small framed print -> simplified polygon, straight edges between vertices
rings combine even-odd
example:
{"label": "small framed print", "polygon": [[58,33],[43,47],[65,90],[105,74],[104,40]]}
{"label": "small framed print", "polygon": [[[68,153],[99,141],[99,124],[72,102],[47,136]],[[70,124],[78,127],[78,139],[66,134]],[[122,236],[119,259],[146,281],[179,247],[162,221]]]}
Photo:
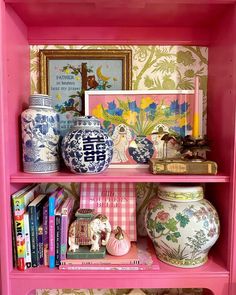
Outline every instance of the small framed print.
{"label": "small framed print", "polygon": [[[85,91],[85,114],[94,116],[100,119],[102,127],[106,130],[113,140],[114,145],[113,152],[113,158],[110,167],[142,168],[146,168],[150,158],[164,158],[164,147],[163,134],[167,133],[178,134],[183,136],[192,134],[195,92],[186,90],[177,90],[162,91]],[[175,157],[179,156],[178,147],[174,141],[168,143],[168,157]],[[198,103],[202,105],[202,99],[200,98]],[[198,109],[203,109],[200,105]],[[200,118],[199,122],[202,122],[202,118]],[[201,111],[200,116],[203,116]]]}
{"label": "small framed print", "polygon": [[84,114],[84,92],[92,90],[126,90],[131,89],[131,50],[40,50],[39,54],[40,58],[40,81],[41,93],[45,93],[53,97],[54,103],[54,107],[60,115],[60,128],[62,137],[73,126],[73,122],[76,117]]}

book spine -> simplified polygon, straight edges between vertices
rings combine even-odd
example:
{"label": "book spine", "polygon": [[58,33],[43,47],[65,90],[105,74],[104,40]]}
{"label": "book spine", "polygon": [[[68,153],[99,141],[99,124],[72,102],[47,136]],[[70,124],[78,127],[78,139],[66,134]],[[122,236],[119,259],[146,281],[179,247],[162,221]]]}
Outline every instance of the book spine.
{"label": "book spine", "polygon": [[44,264],[44,260],[43,245],[43,227],[41,224],[38,228],[38,247],[39,261],[39,265],[43,265]]}
{"label": "book spine", "polygon": [[159,265],[137,265],[133,266],[128,264],[114,265],[107,266],[101,265],[95,265],[89,266],[76,264],[74,265],[60,265],[59,268],[61,270],[89,270],[93,271],[100,270],[123,270],[131,271],[144,270],[158,270],[160,269]]}
{"label": "book spine", "polygon": [[119,259],[113,259],[105,260],[104,258],[100,259],[69,259],[61,260],[61,265],[95,265],[99,264],[104,265],[111,265],[115,264],[120,265],[124,264],[133,265],[138,265],[140,262],[138,258],[132,259],[122,259],[120,256]]}
{"label": "book spine", "polygon": [[43,210],[43,251],[44,261],[44,265],[47,266],[49,265],[48,259],[49,243],[49,213],[48,202],[44,205]]}
{"label": "book spine", "polygon": [[14,268],[17,268],[17,260],[16,245],[17,247],[16,243],[15,228],[14,222],[14,218],[11,218],[11,227],[12,231],[11,229],[12,237],[12,246],[13,260],[13,264]]}
{"label": "book spine", "polygon": [[37,216],[36,207],[34,206],[30,206],[28,207],[29,215],[30,233],[31,247],[31,253],[32,263],[32,267],[37,267],[39,264],[38,245],[38,235]]}
{"label": "book spine", "polygon": [[61,218],[61,248],[60,253],[61,259],[66,259],[67,243],[67,238],[68,222],[69,224],[68,220],[68,216],[66,215],[62,215]]}
{"label": "book spine", "polygon": [[25,270],[26,266],[25,261],[25,242],[24,223],[24,197],[20,198],[13,199],[13,215],[15,231],[16,246],[17,262],[17,269],[22,271]]}
{"label": "book spine", "polygon": [[50,268],[54,268],[55,266],[55,212],[54,214],[55,206],[55,198],[51,197],[49,199],[49,266]]}
{"label": "book spine", "polygon": [[64,189],[58,189],[60,190],[56,190],[49,198],[49,266],[50,268],[54,268],[55,266],[55,210],[63,200],[65,196],[64,193]]}
{"label": "book spine", "polygon": [[68,232],[69,222],[72,214],[74,203],[74,201],[71,197],[66,205],[65,203],[65,208],[67,208],[66,211],[63,207],[62,209],[61,222],[61,251],[60,249],[61,260],[64,259],[66,259],[66,255],[68,242]]}
{"label": "book spine", "polygon": [[55,216],[55,266],[59,266],[60,265],[60,261],[61,259],[60,255],[61,241],[60,243],[61,235],[61,217],[59,214]]}
{"label": "book spine", "polygon": [[25,259],[26,267],[29,268],[30,268],[32,263],[31,254],[31,246],[30,235],[29,218],[29,213],[27,212],[25,212],[24,216],[24,220],[25,236],[25,245],[26,255]]}

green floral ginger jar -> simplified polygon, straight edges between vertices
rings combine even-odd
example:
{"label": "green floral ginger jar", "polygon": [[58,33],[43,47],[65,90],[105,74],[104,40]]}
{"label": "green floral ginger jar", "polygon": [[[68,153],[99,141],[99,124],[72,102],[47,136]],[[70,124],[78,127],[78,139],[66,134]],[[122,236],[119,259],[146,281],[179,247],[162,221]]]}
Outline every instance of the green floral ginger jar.
{"label": "green floral ginger jar", "polygon": [[200,266],[207,262],[209,249],[215,244],[219,236],[219,218],[217,212],[210,202],[204,199],[204,194],[202,186],[189,186],[167,185],[160,185],[158,188],[158,196],[150,201],[147,207],[145,215],[145,225],[148,235],[152,239],[155,249],[157,255],[160,260],[168,264],[184,268],[191,268]]}

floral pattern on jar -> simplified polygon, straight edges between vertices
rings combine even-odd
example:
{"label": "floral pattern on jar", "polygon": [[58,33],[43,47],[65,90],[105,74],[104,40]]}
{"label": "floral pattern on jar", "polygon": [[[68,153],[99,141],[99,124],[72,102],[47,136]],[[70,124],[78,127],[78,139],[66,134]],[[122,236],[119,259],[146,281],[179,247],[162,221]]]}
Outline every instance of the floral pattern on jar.
{"label": "floral pattern on jar", "polygon": [[59,124],[59,115],[48,105],[51,100],[48,96],[39,94],[30,96],[30,104],[29,109],[25,110],[21,115],[22,136],[23,154],[23,162],[24,172],[30,172],[41,173],[59,171],[59,157],[58,146],[60,137]]}
{"label": "floral pattern on jar", "polygon": [[[189,200],[183,201],[174,198],[171,200],[174,190],[178,190],[178,195],[187,190],[192,193],[198,195],[204,194],[201,186],[189,187],[165,186],[160,184],[159,189],[160,193],[157,198],[152,199],[147,208],[145,218],[145,222],[147,231],[154,244],[157,256],[161,260],[169,264],[181,267],[196,267],[204,264],[207,260],[208,252],[219,237],[219,218],[216,211],[209,201],[205,199],[196,200],[197,198],[193,196],[193,201]],[[170,195],[164,200],[163,195],[167,194],[170,190]]]}

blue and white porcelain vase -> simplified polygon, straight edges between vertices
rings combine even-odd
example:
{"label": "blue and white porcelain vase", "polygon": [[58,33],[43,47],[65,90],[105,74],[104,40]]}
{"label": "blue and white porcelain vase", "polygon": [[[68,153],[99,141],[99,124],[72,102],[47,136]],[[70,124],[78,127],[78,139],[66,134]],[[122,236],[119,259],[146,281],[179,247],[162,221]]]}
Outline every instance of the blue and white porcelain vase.
{"label": "blue and white porcelain vase", "polygon": [[59,116],[54,110],[52,106],[52,99],[50,96],[43,94],[30,95],[30,103],[29,108],[22,112],[21,117],[22,136],[23,154],[23,168],[24,172],[37,173],[47,173],[59,171],[59,151],[58,151],[60,135],[59,128]]}
{"label": "blue and white porcelain vase", "polygon": [[113,142],[106,132],[101,129],[100,121],[96,118],[92,116],[83,116],[77,118],[74,126],[71,131],[66,134],[62,141],[62,156],[66,165],[72,172],[77,173],[98,173],[104,171],[109,165],[112,159],[113,153]]}

